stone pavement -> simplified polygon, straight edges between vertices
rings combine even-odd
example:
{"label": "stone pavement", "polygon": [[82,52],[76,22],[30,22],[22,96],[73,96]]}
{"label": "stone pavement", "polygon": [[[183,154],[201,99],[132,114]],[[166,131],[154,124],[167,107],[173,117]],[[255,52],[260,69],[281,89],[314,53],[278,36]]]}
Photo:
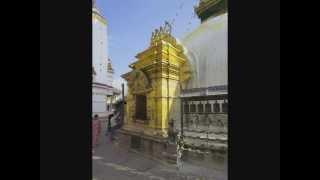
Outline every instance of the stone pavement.
{"label": "stone pavement", "polygon": [[[110,142],[109,137],[105,136],[105,126],[106,125],[102,124],[103,129],[100,137],[99,144],[94,150],[92,161],[92,165],[93,179],[98,180],[216,180],[216,178],[210,178],[210,172],[190,165],[186,165],[183,172],[179,171],[176,166],[159,162],[146,157],[138,153],[123,149],[117,146],[117,140]],[[203,175],[208,174],[205,176]]]}

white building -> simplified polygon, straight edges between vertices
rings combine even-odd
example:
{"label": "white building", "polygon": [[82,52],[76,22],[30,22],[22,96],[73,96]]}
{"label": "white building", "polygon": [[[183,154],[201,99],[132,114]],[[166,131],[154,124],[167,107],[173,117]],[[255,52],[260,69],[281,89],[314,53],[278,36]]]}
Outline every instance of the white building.
{"label": "white building", "polygon": [[108,47],[107,26],[107,22],[105,18],[101,14],[95,6],[94,0],[93,2],[92,15],[92,64],[93,70],[92,68],[93,73],[92,88],[92,111],[93,115],[97,114],[101,117],[107,116],[111,111],[112,101],[108,100],[114,98],[109,98],[118,94],[118,90],[115,90],[112,85],[113,77],[113,72],[114,72],[112,67],[111,62],[108,57]]}

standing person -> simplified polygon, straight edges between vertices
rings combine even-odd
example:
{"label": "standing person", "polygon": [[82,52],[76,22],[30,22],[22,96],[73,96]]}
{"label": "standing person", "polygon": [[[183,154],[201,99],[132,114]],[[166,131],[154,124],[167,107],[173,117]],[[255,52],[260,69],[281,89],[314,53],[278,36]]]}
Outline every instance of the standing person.
{"label": "standing person", "polygon": [[108,134],[107,132],[108,135],[109,133],[110,131],[111,133],[111,126],[112,128],[111,124],[111,120],[113,116],[113,114],[112,114],[108,116],[107,129]]}
{"label": "standing person", "polygon": [[109,116],[108,119],[108,124],[107,128],[108,130],[108,134],[110,134],[110,141],[114,140],[113,139],[113,131],[112,122],[112,118],[115,116],[113,114]]}

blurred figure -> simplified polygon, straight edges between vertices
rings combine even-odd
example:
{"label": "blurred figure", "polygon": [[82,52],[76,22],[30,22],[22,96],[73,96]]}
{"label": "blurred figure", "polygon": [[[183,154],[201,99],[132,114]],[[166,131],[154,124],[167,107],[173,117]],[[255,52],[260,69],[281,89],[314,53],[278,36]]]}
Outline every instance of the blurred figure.
{"label": "blurred figure", "polygon": [[109,132],[111,132],[111,126],[112,128],[111,124],[111,120],[113,116],[113,114],[111,114],[108,116],[107,127],[107,133],[106,133],[108,136]]}
{"label": "blurred figure", "polygon": [[108,117],[106,124],[106,132],[105,134],[107,137],[108,135],[111,142],[114,140],[115,140],[115,133],[117,129],[120,129],[123,124],[122,116],[124,103],[123,101],[119,101],[114,104],[114,109],[110,115]]}
{"label": "blurred figure", "polygon": [[114,122],[115,124],[114,119],[114,114],[111,114],[108,118],[107,130],[107,134],[110,135],[110,141],[113,141],[114,139],[113,134],[114,136],[114,126],[115,126]]}

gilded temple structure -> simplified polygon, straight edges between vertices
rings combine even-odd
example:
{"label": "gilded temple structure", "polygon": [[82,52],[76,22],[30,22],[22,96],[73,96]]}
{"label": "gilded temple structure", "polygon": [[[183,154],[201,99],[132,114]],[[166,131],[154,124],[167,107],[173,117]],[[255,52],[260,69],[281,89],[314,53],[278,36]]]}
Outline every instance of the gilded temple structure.
{"label": "gilded temple structure", "polygon": [[140,149],[161,157],[161,153],[165,151],[168,138],[169,125],[174,119],[178,118],[180,110],[174,108],[179,107],[180,102],[179,100],[180,88],[187,82],[190,77],[190,68],[184,52],[183,48],[171,34],[171,26],[167,21],[164,25],[154,31],[151,36],[149,48],[136,55],[137,60],[128,66],[133,70],[121,76],[127,81],[128,89],[128,93],[126,99],[126,103],[124,126],[120,133],[127,138],[128,144],[131,144],[132,148]]}
{"label": "gilded temple structure", "polygon": [[[228,23],[227,0],[200,0],[194,10],[201,22],[194,30],[178,41],[171,34],[171,25],[166,22],[164,26],[157,29],[152,33],[149,47],[136,56],[137,60],[129,66],[133,70],[121,76],[127,81],[128,89],[125,112],[125,123],[120,132],[123,140],[122,144],[131,148],[150,154],[157,158],[170,160],[174,159],[170,155],[177,155],[177,163],[179,159],[201,166],[209,166],[217,175],[218,179],[227,179],[228,151],[228,36]],[[178,149],[175,143],[179,144]]]}

